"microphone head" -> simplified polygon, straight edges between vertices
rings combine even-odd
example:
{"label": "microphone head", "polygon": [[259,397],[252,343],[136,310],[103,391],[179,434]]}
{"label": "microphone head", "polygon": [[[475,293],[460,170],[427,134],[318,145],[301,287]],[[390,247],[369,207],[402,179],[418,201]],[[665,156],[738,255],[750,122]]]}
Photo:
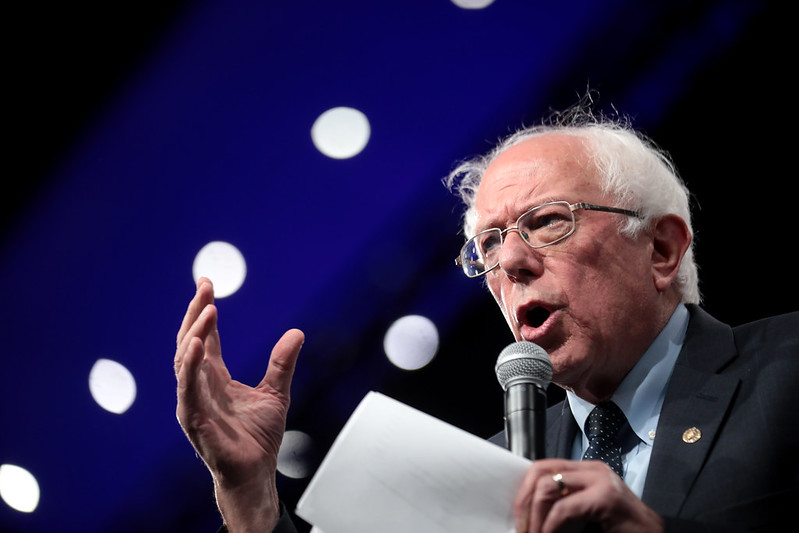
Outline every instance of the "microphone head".
{"label": "microphone head", "polygon": [[553,372],[553,366],[549,356],[544,349],[533,343],[526,341],[519,341],[511,344],[502,350],[496,362],[495,369],[498,380],[504,391],[513,383],[532,383],[545,389],[551,381]]}

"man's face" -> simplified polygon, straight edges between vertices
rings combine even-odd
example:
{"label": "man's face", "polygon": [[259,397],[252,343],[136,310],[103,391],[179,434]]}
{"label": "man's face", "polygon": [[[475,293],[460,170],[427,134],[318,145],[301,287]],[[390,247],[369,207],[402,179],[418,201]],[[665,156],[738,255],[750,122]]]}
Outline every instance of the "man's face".
{"label": "man's face", "polygon": [[[487,283],[517,340],[526,340],[539,345],[549,353],[554,367],[553,382],[579,393],[589,390],[599,395],[612,392],[657,334],[653,327],[656,317],[658,292],[654,286],[651,267],[652,243],[648,231],[634,240],[619,234],[619,214],[578,209],[575,213],[576,231],[563,241],[544,248],[531,249],[516,231],[507,232],[500,256],[500,266],[487,274]],[[547,135],[525,141],[507,150],[490,165],[477,192],[475,207],[478,215],[476,231],[514,226],[518,217],[530,208],[551,201],[585,202],[614,206],[614,200],[601,193],[598,174],[586,157],[581,138],[571,136]]]}

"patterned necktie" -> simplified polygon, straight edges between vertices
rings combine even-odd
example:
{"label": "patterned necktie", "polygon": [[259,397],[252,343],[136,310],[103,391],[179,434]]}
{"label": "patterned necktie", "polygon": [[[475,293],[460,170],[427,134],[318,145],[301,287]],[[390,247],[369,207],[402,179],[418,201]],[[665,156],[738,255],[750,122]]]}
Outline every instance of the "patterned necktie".
{"label": "patterned necktie", "polygon": [[592,410],[587,419],[585,427],[585,433],[589,440],[589,445],[583,457],[584,460],[592,459],[601,460],[610,466],[619,476],[623,476],[623,469],[621,457],[621,448],[616,439],[616,435],[626,421],[625,415],[615,403],[608,401],[599,404]]}

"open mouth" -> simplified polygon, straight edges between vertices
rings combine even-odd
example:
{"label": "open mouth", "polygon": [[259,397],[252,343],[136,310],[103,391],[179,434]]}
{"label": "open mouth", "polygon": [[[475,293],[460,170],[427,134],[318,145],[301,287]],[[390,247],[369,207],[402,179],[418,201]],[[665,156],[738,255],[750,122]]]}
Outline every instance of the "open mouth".
{"label": "open mouth", "polygon": [[551,313],[550,311],[541,307],[535,307],[526,312],[525,321],[530,327],[537,328],[544,324],[549,317]]}

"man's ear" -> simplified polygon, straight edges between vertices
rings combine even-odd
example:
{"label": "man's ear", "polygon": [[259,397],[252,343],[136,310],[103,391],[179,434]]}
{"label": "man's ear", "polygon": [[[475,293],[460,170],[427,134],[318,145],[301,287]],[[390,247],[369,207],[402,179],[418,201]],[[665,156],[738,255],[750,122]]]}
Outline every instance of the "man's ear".
{"label": "man's ear", "polygon": [[692,241],[692,236],[685,221],[677,215],[670,214],[657,219],[654,225],[653,231],[652,271],[655,288],[660,292],[664,292],[672,286],[676,277],[682,260]]}

